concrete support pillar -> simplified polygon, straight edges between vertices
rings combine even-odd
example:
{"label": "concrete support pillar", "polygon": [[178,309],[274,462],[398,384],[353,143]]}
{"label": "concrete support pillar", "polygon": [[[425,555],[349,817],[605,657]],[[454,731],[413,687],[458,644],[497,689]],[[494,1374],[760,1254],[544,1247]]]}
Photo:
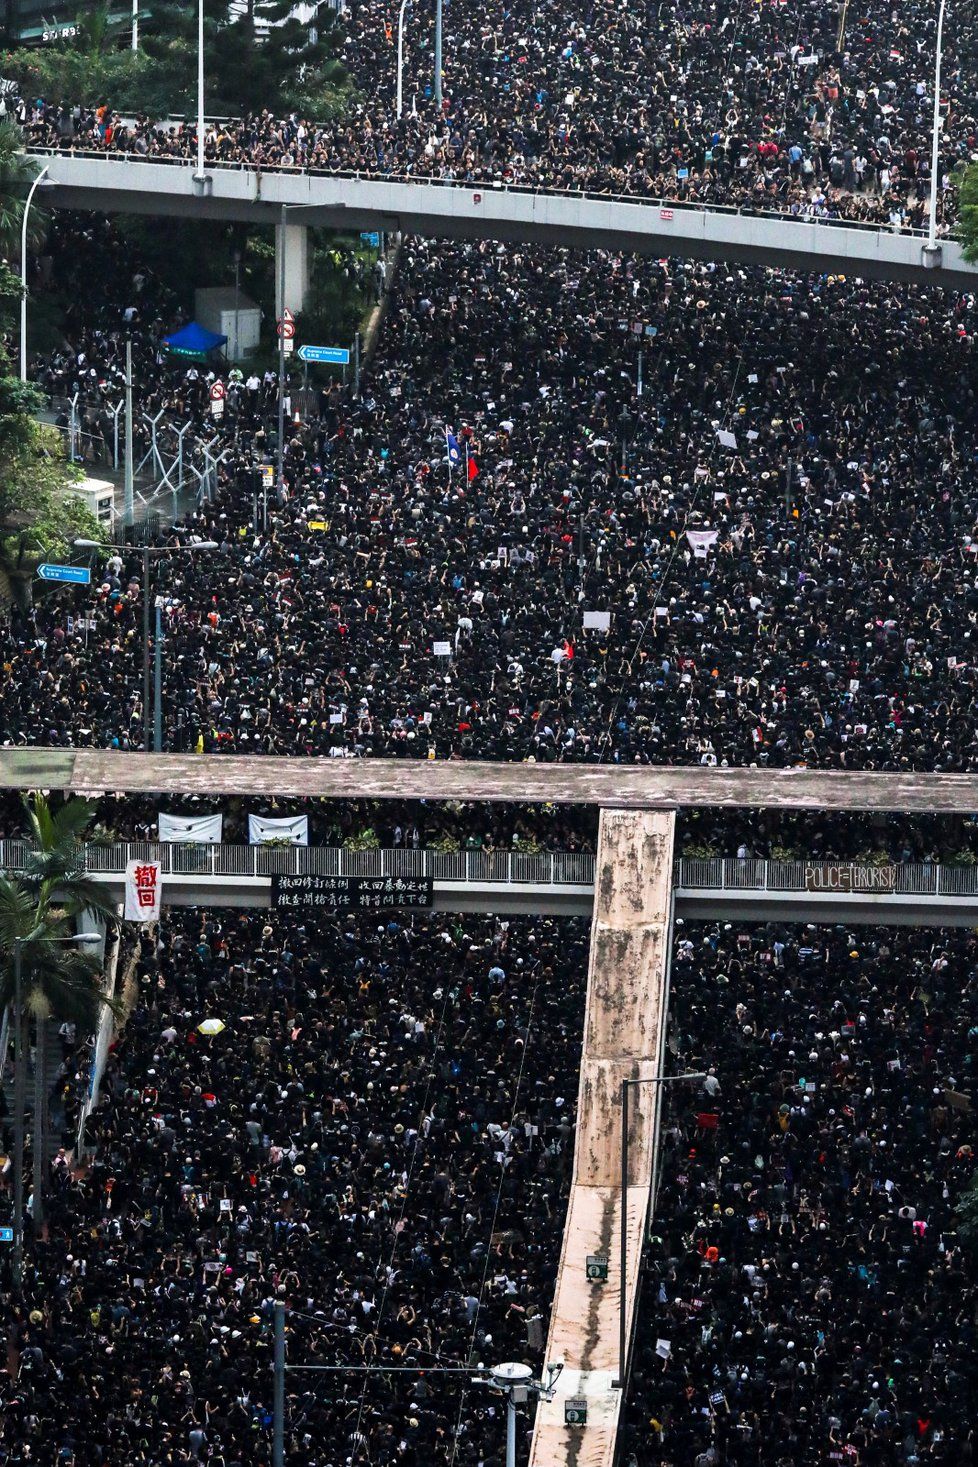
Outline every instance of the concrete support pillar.
{"label": "concrete support pillar", "polygon": [[[310,283],[310,261],[309,232],[307,226],[287,224],[284,230],[285,272],[285,307],[295,316],[305,308]],[[283,230],[280,224],[275,227],[276,245],[276,317],[281,320],[283,303],[280,297],[278,259],[283,246]]]}

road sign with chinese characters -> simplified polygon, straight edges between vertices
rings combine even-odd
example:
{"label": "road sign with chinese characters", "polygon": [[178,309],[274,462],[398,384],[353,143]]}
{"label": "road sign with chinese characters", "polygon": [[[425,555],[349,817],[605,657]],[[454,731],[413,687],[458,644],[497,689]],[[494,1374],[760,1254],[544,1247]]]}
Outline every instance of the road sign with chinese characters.
{"label": "road sign with chinese characters", "polygon": [[298,354],[300,360],[306,363],[315,363],[347,366],[350,360],[350,350],[342,348],[308,344],[300,347]]}
{"label": "road sign with chinese characters", "polygon": [[430,878],[412,877],[348,877],[307,874],[296,875],[276,874],[272,876],[271,904],[273,908],[310,910],[319,909],[327,911],[430,907],[433,903],[433,882]]}
{"label": "road sign with chinese characters", "polygon": [[91,574],[89,567],[51,563],[42,563],[36,568],[39,578],[48,581],[83,584],[90,584]]}

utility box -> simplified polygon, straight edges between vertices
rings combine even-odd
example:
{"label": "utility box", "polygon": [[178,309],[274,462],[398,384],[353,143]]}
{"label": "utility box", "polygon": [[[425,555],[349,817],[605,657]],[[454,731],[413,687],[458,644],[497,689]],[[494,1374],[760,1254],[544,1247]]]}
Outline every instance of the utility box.
{"label": "utility box", "polygon": [[113,530],[115,514],[115,488],[112,482],[87,477],[82,480],[66,484],[63,491],[81,500],[98,521],[100,525],[109,532]]}
{"label": "utility box", "polygon": [[566,1426],[584,1426],[587,1422],[587,1398],[573,1398],[567,1397],[564,1404],[564,1420]]}
{"label": "utility box", "polygon": [[241,291],[232,286],[197,289],[195,293],[195,321],[207,330],[227,337],[226,354],[229,361],[240,361],[252,354],[259,346],[261,323],[261,310],[257,303]]}

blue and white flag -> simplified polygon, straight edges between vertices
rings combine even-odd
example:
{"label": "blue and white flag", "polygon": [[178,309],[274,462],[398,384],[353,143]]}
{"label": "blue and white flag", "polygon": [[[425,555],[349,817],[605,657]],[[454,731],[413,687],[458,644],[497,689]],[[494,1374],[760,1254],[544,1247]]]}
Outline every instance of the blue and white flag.
{"label": "blue and white flag", "polygon": [[453,431],[446,427],[445,431],[448,457],[450,467],[455,467],[461,462],[461,450],[457,439]]}

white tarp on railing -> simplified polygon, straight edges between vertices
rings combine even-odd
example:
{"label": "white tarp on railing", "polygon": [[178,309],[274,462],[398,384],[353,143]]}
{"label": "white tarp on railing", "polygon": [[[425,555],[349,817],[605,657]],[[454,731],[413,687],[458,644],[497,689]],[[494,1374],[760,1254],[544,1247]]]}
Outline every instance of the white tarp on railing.
{"label": "white tarp on railing", "polygon": [[219,844],[222,840],[223,818],[220,814],[188,817],[161,813],[158,818],[159,841],[167,843],[184,843]]}

